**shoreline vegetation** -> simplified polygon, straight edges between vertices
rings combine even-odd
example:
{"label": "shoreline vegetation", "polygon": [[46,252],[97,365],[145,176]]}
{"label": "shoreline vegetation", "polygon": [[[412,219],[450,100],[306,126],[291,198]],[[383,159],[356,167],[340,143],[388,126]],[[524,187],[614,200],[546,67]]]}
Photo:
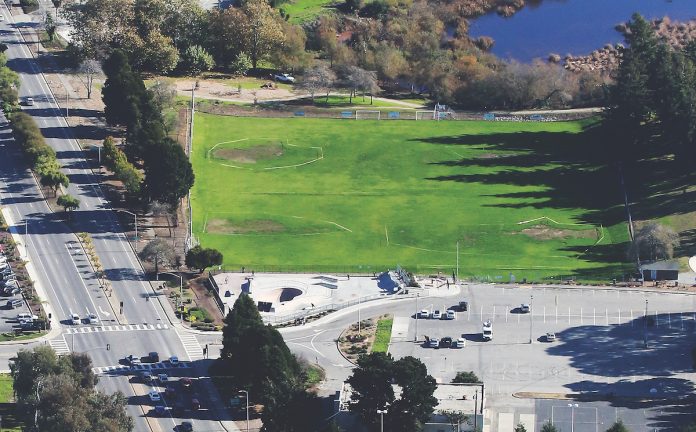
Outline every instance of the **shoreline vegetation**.
{"label": "shoreline vegetation", "polygon": [[[622,55],[623,44],[607,44],[601,49],[596,50],[586,56],[575,56],[568,53],[563,59],[563,67],[571,72],[596,71],[603,73],[611,73],[617,69]],[[685,22],[673,21],[667,16],[649,22],[659,40],[664,41],[671,48],[677,50],[683,50],[690,41],[696,39],[696,18]],[[630,30],[625,23],[620,23],[615,27],[618,32],[625,36],[630,35]],[[561,63],[561,56],[557,54],[550,54],[548,60],[553,63]]]}

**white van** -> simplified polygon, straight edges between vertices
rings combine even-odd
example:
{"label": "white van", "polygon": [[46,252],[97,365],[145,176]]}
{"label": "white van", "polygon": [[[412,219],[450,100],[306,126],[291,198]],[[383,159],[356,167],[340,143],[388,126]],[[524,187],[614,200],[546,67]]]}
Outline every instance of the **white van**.
{"label": "white van", "polygon": [[493,331],[492,324],[490,320],[487,321],[483,323],[482,332],[482,337],[484,341],[488,341],[492,340],[493,336]]}

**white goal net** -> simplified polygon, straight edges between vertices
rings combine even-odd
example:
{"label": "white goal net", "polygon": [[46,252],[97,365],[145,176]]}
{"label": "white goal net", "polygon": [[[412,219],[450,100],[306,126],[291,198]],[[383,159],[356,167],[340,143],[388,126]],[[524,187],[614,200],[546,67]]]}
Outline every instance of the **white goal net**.
{"label": "white goal net", "polygon": [[415,119],[418,120],[432,120],[436,119],[436,112],[434,111],[416,111],[416,114]]}
{"label": "white goal net", "polygon": [[355,115],[355,119],[358,120],[365,119],[380,120],[380,111],[374,110],[356,110]]}

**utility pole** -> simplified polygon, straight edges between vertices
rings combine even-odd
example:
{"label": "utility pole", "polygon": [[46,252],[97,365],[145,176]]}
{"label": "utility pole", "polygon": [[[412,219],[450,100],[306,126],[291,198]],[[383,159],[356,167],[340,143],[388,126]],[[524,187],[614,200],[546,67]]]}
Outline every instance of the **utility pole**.
{"label": "utility pole", "polygon": [[533,295],[530,295],[530,331],[529,342],[531,345],[533,338]]}
{"label": "utility pole", "polygon": [[456,274],[458,280],[459,278],[459,241],[457,241],[456,244]]}
{"label": "utility pole", "polygon": [[417,293],[416,296],[416,303],[415,320],[415,325],[414,342],[417,342],[418,338],[417,339],[418,330],[419,310],[418,303],[419,297],[419,293]]}
{"label": "utility pole", "polygon": [[648,349],[648,339],[647,335],[648,323],[648,301],[646,298],[645,303],[644,326],[644,348]]}

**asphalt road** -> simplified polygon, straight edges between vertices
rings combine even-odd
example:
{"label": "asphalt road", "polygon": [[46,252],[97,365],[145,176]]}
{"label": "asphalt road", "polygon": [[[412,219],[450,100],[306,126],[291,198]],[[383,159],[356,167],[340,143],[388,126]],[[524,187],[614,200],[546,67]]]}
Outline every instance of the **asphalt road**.
{"label": "asphalt road", "polygon": [[[0,144],[3,156],[0,160],[0,199],[10,213],[14,223],[13,230],[20,235],[27,247],[27,253],[36,270],[36,282],[43,287],[55,314],[53,323],[62,322],[63,334],[49,343],[60,353],[76,351],[89,353],[98,372],[118,366],[120,358],[128,354],[143,355],[150,351],[158,351],[163,359],[175,354],[183,361],[195,361],[180,372],[194,377],[204,375],[201,346],[194,335],[175,330],[167,315],[166,300],[160,303],[148,282],[115,216],[104,199],[94,176],[88,168],[82,153],[51,94],[45,81],[10,17],[6,8],[2,7],[1,12],[5,19],[0,25],[0,40],[8,45],[8,65],[21,75],[20,99],[31,96],[36,103],[22,108],[34,117],[48,143],[56,150],[58,159],[71,182],[68,192],[80,200],[80,208],[67,224],[60,214],[53,214],[43,199],[21,156],[4,119],[0,119]],[[117,373],[104,376],[99,385],[103,391],[122,391],[129,399],[129,411],[136,421],[135,430],[172,430],[179,421],[168,416],[156,419],[150,415],[151,404],[142,396],[150,389],[138,383],[132,383],[128,374]],[[95,247],[116,295],[124,304],[124,316],[119,322],[89,264],[74,235],[75,231],[91,233]],[[193,418],[196,430],[213,431],[224,430],[219,421],[225,418],[225,412],[206,409],[199,412],[186,412],[185,416]],[[72,326],[67,320],[72,312],[83,317],[90,312],[98,315],[101,324]],[[4,345],[0,350],[0,361],[8,360],[17,348]],[[201,383],[201,393],[211,393],[209,380]],[[220,401],[210,400],[209,408]],[[24,27],[34,23],[18,23]]]}

